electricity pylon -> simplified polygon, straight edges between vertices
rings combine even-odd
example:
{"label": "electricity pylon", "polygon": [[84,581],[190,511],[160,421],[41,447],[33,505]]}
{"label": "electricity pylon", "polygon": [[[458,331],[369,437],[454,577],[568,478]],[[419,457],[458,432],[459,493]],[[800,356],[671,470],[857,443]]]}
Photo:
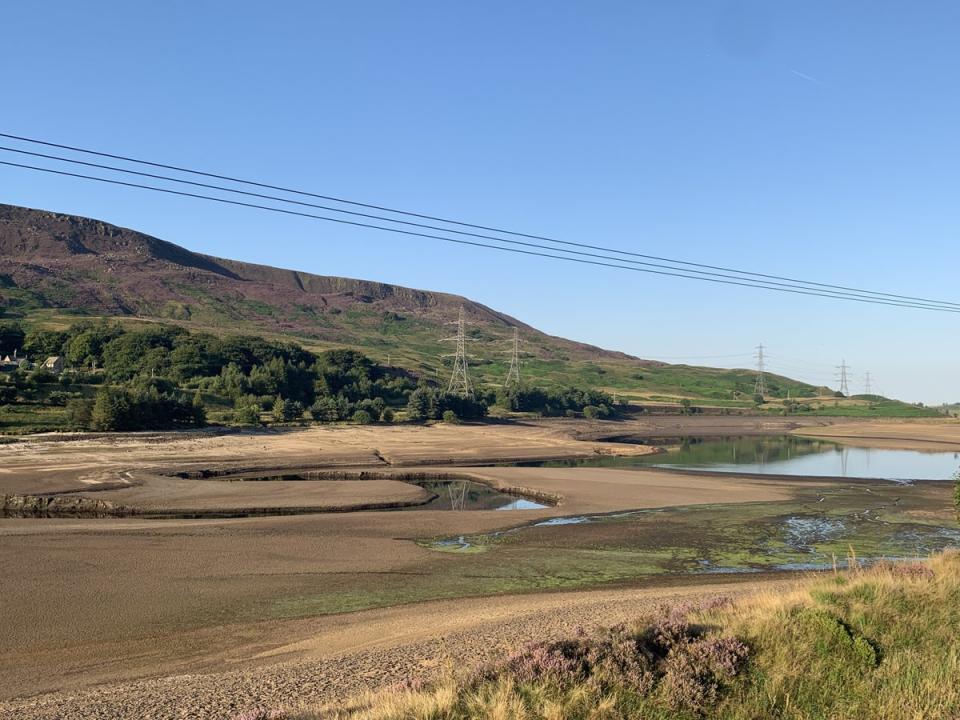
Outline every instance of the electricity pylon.
{"label": "electricity pylon", "polygon": [[848,379],[848,373],[851,368],[845,363],[845,359],[842,359],[841,365],[837,366],[837,379],[839,383],[839,389],[842,395],[846,396],[849,394]]}
{"label": "electricity pylon", "polygon": [[465,324],[464,309],[462,305],[459,310],[458,319],[455,323],[457,327],[457,333],[455,337],[446,340],[456,340],[456,349],[451,377],[447,389],[447,393],[465,397],[473,396],[468,374],[468,367],[465,349]]}
{"label": "electricity pylon", "polygon": [[504,388],[508,388],[512,386],[517,387],[520,385],[519,365],[519,344],[518,329],[514,327],[511,355],[511,363],[504,384]]}
{"label": "electricity pylon", "polygon": [[865,373],[864,386],[864,392],[867,396],[872,394],[872,389],[871,376],[869,371]]}
{"label": "electricity pylon", "polygon": [[762,343],[756,347],[757,375],[755,385],[754,394],[763,397],[766,395],[765,370],[764,347]]}

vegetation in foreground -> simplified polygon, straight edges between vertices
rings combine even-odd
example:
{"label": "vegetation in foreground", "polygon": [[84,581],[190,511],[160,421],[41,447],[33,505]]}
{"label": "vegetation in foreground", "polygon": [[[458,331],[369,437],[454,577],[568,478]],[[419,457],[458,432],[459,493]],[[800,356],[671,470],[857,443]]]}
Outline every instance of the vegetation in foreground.
{"label": "vegetation in foreground", "polygon": [[254,709],[239,717],[257,720],[272,717],[293,720],[465,720],[477,718],[520,719],[641,718],[676,719],[708,717],[735,720],[830,718],[842,719],[953,718],[960,716],[960,646],[956,631],[960,622],[960,552],[950,551],[921,564],[882,564],[811,579],[790,594],[762,594],[734,604],[719,598],[662,609],[631,627],[616,627],[597,634],[529,644],[506,658],[428,686],[413,677],[401,686],[335,706],[287,711]]}

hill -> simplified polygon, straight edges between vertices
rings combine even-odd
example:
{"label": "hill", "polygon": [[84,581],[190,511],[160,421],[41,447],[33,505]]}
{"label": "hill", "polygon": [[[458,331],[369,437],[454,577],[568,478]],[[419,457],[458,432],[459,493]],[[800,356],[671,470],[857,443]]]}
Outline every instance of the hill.
{"label": "hill", "polygon": [[[683,398],[723,407],[752,407],[753,372],[665,364],[549,335],[510,316],[464,297],[364,280],[319,275],[207,256],[151,236],[98,220],[0,204],[0,309],[29,325],[63,327],[81,317],[111,317],[129,323],[169,321],[194,330],[251,334],[296,342],[313,351],[345,346],[360,349],[377,361],[409,369],[428,378],[443,381],[447,373],[442,356],[452,350],[442,339],[450,334],[449,323],[463,306],[476,355],[471,370],[478,386],[498,386],[506,375],[507,352],[514,327],[519,331],[523,349],[523,373],[545,386],[568,384],[598,388],[646,403],[677,403]],[[827,394],[827,390],[772,374],[767,382],[772,397],[810,398]]]}

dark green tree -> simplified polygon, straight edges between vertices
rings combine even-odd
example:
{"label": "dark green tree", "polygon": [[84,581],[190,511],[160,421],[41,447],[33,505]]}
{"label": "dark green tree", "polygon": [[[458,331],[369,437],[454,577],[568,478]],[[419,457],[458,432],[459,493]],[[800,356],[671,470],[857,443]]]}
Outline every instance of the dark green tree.
{"label": "dark green tree", "polygon": [[5,355],[11,354],[16,350],[20,350],[24,344],[25,334],[19,323],[7,321],[8,322],[0,322],[0,354]]}
{"label": "dark green tree", "polygon": [[23,354],[34,359],[44,359],[50,356],[63,355],[70,337],[68,333],[48,330],[32,330],[24,337],[22,350]]}

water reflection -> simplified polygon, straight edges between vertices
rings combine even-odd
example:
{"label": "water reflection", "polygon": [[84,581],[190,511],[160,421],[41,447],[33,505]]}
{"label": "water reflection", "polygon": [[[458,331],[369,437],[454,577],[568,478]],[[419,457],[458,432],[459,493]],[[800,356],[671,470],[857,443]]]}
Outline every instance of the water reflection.
{"label": "water reflection", "polygon": [[[842,445],[828,441],[787,435],[782,436],[704,438],[689,437],[676,439],[666,453],[637,457],[604,457],[544,464],[626,468],[655,466],[694,470],[825,477],[861,477],[904,481],[915,480],[947,480],[952,478],[960,466],[960,453],[952,451],[925,452],[910,450],[865,448]],[[622,443],[630,438],[618,438]]]}
{"label": "water reflection", "polygon": [[436,495],[435,499],[426,505],[418,506],[414,509],[429,510],[465,511],[480,510],[501,510],[506,511],[540,509],[550,506],[529,499],[503,493],[484,484],[464,480],[420,481],[413,483]]}

